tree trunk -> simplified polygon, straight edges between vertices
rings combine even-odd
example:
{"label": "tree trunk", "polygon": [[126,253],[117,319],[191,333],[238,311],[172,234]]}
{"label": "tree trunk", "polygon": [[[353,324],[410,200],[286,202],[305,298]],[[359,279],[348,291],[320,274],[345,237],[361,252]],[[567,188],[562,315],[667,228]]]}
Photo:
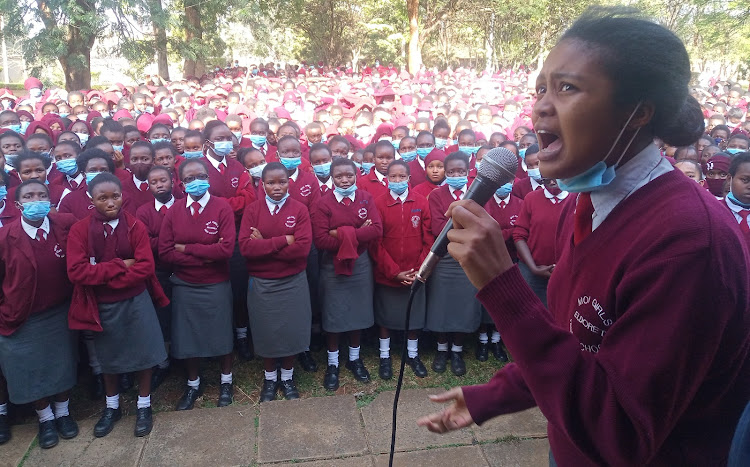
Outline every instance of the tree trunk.
{"label": "tree trunk", "polygon": [[[186,41],[192,48],[196,44],[202,41],[202,31],[199,7],[200,0],[185,0],[185,25]],[[200,77],[205,73],[205,61],[203,57],[196,57],[194,58],[186,58],[183,73],[185,77],[191,76]]]}
{"label": "tree trunk", "polygon": [[155,40],[157,60],[158,74],[165,80],[170,80],[169,76],[167,50],[167,41],[166,30],[164,26],[164,20],[161,0],[149,0],[149,7],[152,21]]}
{"label": "tree trunk", "polygon": [[[90,53],[95,41],[95,34],[82,32],[91,30],[79,21],[77,21],[75,15],[67,27],[66,42],[66,53],[61,55],[58,59],[63,69],[66,81],[65,86],[67,91],[82,90],[91,89],[91,64]],[[91,7],[86,0],[75,0],[79,7],[84,8],[89,8]]]}
{"label": "tree trunk", "polygon": [[409,36],[408,59],[408,69],[409,73],[414,74],[420,70],[422,63],[422,59],[419,40],[419,0],[407,0],[407,12],[409,20],[410,31]]}

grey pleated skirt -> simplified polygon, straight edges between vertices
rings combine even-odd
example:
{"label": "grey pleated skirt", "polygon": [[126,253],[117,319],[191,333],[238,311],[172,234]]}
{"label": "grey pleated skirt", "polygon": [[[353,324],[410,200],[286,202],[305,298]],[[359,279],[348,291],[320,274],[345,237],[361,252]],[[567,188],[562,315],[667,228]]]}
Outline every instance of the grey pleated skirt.
{"label": "grey pleated skirt", "polygon": [[165,346],[157,316],[149,292],[146,290],[135,297],[115,303],[103,304],[98,305],[101,323],[103,331],[93,333],[95,350],[103,372],[107,374],[115,374],[132,372],[150,368],[166,359]]}
{"label": "grey pleated skirt", "polygon": [[162,333],[163,338],[167,343],[171,337],[170,325],[171,327],[172,302],[171,304],[172,296],[172,284],[170,280],[171,271],[156,269],[156,275],[165,295],[170,299],[170,303],[167,306],[156,308],[157,316]]}
{"label": "grey pleated skirt", "polygon": [[77,332],[69,330],[67,322],[69,303],[66,303],[39,313],[32,314],[24,324],[10,336],[0,336],[0,370],[6,379],[10,401],[15,404],[25,404],[69,390],[76,384],[77,348]]}
{"label": "grey pleated skirt", "polygon": [[173,287],[173,310],[171,326],[171,346],[170,351],[173,357],[180,359],[199,357],[208,357],[224,355],[231,353],[233,349],[233,310],[232,291],[230,280],[215,284],[193,284],[183,281],[173,274],[171,280]]}
{"label": "grey pleated skirt", "polygon": [[266,279],[253,277],[248,286],[247,302],[249,319],[255,352],[263,358],[277,358],[295,355],[304,351],[309,347],[312,315],[306,273],[303,271],[292,276],[278,279]]}
{"label": "grey pleated skirt", "polygon": [[[374,304],[375,320],[378,325],[393,330],[404,330],[406,314],[406,308],[410,293],[410,288],[404,287],[393,287],[376,283],[373,298]],[[410,317],[409,330],[420,330],[424,328],[426,312],[426,295],[425,288],[421,287],[417,292],[413,300]]]}
{"label": "grey pleated skirt", "polygon": [[548,279],[538,276],[531,271],[523,261],[519,261],[518,266],[523,278],[524,278],[529,286],[542,303],[547,307],[547,291]]}
{"label": "grey pleated skirt", "polygon": [[322,327],[327,332],[339,333],[370,328],[374,323],[373,298],[373,291],[374,283],[372,267],[368,253],[364,251],[355,262],[352,275],[348,276],[335,274],[332,256],[329,252],[324,252],[322,256],[320,276],[320,295],[322,310]]}
{"label": "grey pleated skirt", "polygon": [[434,332],[459,332],[468,333],[476,331],[481,321],[481,305],[476,296],[477,290],[469,280],[458,262],[447,254],[437,265],[427,284],[427,307],[426,328]]}

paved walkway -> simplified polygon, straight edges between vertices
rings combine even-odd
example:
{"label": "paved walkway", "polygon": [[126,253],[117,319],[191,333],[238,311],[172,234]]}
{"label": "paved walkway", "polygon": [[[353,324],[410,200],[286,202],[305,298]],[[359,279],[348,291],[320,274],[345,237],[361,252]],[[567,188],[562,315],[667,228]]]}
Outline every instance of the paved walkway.
{"label": "paved walkway", "polygon": [[[54,449],[41,450],[35,441],[37,425],[13,426],[13,440],[0,448],[0,466],[156,466],[169,465],[192,466],[231,466],[300,464],[311,467],[388,466],[393,392],[380,393],[369,405],[359,408],[353,395],[309,398],[295,401],[275,401],[255,406],[249,405],[156,414],[154,430],[147,438],[134,438],[133,433],[134,417],[123,418],[111,434],[101,440],[93,437],[94,418],[79,421],[81,433],[73,440],[62,440]],[[400,403],[395,466],[548,466],[548,447],[546,436],[546,421],[537,409],[495,419],[481,427],[477,426],[440,436],[416,426],[416,418],[439,407],[427,399],[428,394],[437,393],[439,389],[403,390]]]}

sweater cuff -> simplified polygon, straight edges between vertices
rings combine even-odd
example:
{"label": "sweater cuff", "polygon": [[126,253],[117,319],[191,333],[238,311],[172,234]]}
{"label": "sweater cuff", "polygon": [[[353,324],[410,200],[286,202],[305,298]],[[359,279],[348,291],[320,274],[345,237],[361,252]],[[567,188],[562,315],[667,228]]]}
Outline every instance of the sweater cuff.
{"label": "sweater cuff", "polygon": [[502,328],[507,328],[525,316],[529,316],[540,307],[544,309],[544,306],[525,281],[517,265],[514,266],[495,278],[477,293],[477,297],[491,316],[494,322],[502,333]]}
{"label": "sweater cuff", "polygon": [[462,386],[462,390],[466,406],[475,424],[480,425],[495,416],[495,411],[497,407],[492,403],[494,399],[491,387],[487,384],[479,384],[481,385]]}
{"label": "sweater cuff", "polygon": [[286,239],[286,236],[279,236],[273,238],[273,242],[274,250],[277,252],[281,250],[283,248],[288,245],[288,243]]}

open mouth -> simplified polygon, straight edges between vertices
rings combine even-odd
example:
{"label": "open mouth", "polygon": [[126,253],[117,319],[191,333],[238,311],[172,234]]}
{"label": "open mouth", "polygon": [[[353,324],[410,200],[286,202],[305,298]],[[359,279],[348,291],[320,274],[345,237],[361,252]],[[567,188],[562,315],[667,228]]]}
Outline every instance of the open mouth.
{"label": "open mouth", "polygon": [[559,148],[562,144],[562,142],[557,134],[546,130],[537,130],[537,136],[540,146],[540,150],[545,151],[553,151]]}

